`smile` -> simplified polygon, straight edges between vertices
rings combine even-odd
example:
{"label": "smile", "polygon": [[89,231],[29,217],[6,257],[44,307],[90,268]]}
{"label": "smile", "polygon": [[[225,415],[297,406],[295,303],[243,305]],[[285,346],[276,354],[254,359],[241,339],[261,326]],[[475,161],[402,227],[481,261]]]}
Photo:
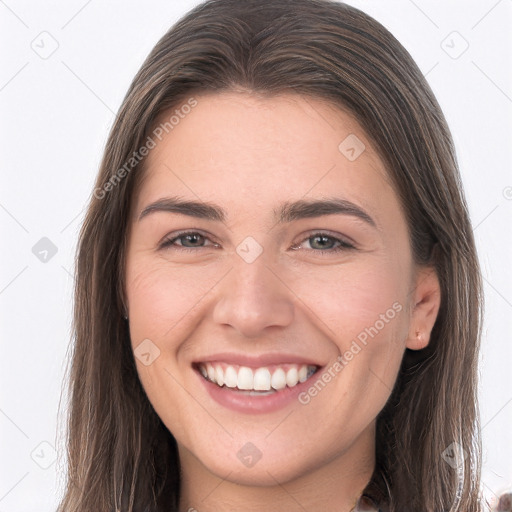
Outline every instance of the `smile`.
{"label": "smile", "polygon": [[259,395],[268,394],[272,394],[287,387],[292,388],[305,381],[315,374],[318,369],[317,365],[299,364],[285,364],[266,366],[255,368],[250,367],[217,362],[207,362],[205,363],[198,363],[197,367],[199,371],[204,378],[220,387],[232,388],[236,390],[250,392],[258,392]]}

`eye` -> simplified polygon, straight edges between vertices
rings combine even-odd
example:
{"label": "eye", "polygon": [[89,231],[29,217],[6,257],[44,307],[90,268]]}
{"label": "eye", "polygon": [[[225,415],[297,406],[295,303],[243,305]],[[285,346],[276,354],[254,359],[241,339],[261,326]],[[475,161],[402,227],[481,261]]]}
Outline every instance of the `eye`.
{"label": "eye", "polygon": [[[197,231],[186,231],[168,237],[159,245],[159,249],[176,249],[182,251],[193,252],[199,249],[209,247],[219,247],[219,244],[212,242],[208,237]],[[339,238],[324,232],[316,232],[308,236],[302,243],[307,242],[310,247],[305,249],[319,253],[338,253],[344,251],[357,249],[354,245],[342,238]],[[292,250],[301,249],[303,244],[296,244],[291,247]],[[212,244],[207,244],[208,240]]]}
{"label": "eye", "polygon": [[[185,232],[179,233],[167,238],[159,245],[159,249],[174,248],[185,251],[194,251],[208,246],[209,245],[204,245],[209,239],[204,235],[196,231],[189,231]],[[218,244],[212,242],[212,246],[214,247],[218,246]],[[175,242],[180,241],[180,244]]]}
{"label": "eye", "polygon": [[[336,237],[324,232],[317,232],[309,235],[302,243],[306,242],[310,245],[310,250],[320,253],[336,253],[349,250],[355,250],[356,248],[353,244],[341,238]],[[296,250],[302,248],[302,244],[291,246],[291,249]]]}

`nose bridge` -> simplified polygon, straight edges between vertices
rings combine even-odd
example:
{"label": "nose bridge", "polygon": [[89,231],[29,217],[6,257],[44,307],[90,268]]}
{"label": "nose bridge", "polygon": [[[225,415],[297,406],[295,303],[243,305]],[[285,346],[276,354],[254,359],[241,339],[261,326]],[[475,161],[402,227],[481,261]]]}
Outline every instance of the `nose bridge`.
{"label": "nose bridge", "polygon": [[233,295],[245,300],[256,301],[257,305],[261,307],[261,299],[275,297],[282,294],[279,284],[280,283],[275,274],[276,270],[269,253],[264,250],[259,256],[246,259],[244,254],[233,257],[233,268],[231,273],[234,282],[233,289]]}
{"label": "nose bridge", "polygon": [[235,254],[233,260],[233,266],[227,277],[223,282],[219,294],[219,298],[215,306],[214,321],[217,323],[231,326],[247,337],[258,336],[267,326],[279,326],[283,327],[289,324],[293,317],[293,302],[291,298],[291,293],[278,277],[278,269],[273,268],[270,258],[263,253],[254,258],[245,258],[243,254]]}

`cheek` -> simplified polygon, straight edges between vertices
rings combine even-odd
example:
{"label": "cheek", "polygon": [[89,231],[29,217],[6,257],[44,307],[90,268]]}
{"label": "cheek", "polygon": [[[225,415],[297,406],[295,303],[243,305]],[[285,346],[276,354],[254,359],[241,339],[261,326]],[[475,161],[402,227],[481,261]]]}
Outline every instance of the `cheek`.
{"label": "cheek", "polygon": [[317,324],[323,328],[329,338],[339,340],[340,349],[345,347],[346,341],[357,338],[361,334],[360,339],[364,339],[364,333],[376,327],[378,331],[404,333],[406,302],[408,298],[408,286],[403,267],[396,263],[380,260],[372,263],[364,262],[321,269],[317,269],[313,272],[297,272],[293,279],[293,289],[297,296],[307,307],[318,320]]}
{"label": "cheek", "polygon": [[215,284],[215,280],[208,275],[212,272],[203,272],[195,266],[181,266],[178,270],[167,261],[153,258],[139,258],[127,266],[126,281],[126,290],[129,307],[131,337],[135,341],[141,338],[159,339],[183,319],[193,313],[194,308]]}
{"label": "cheek", "polygon": [[[126,291],[129,307],[130,339],[135,353],[138,375],[148,398],[156,412],[170,430],[181,439],[187,439],[189,433],[182,423],[183,418],[197,416],[198,411],[194,409],[196,403],[190,400],[190,395],[184,390],[182,370],[177,363],[177,354],[183,341],[194,327],[196,307],[200,307],[201,301],[214,284],[204,273],[192,265],[179,268],[174,267],[167,261],[140,253],[127,262],[126,275]],[[142,351],[141,347],[154,358],[147,366],[139,355]],[[169,406],[171,402],[181,413],[177,416]],[[149,340],[156,345],[157,349],[151,344],[142,345],[145,340]]]}
{"label": "cheek", "polygon": [[343,411],[348,403],[358,409],[362,415],[366,414],[362,409],[366,409],[369,417],[384,405],[393,387],[403,355],[408,327],[406,304],[408,297],[408,286],[403,264],[382,260],[371,263],[354,264],[307,276],[297,277],[295,290],[310,312],[309,317],[323,333],[336,347],[339,359],[330,366],[332,374],[341,377],[335,379],[340,391],[332,395],[338,403],[336,407]]}

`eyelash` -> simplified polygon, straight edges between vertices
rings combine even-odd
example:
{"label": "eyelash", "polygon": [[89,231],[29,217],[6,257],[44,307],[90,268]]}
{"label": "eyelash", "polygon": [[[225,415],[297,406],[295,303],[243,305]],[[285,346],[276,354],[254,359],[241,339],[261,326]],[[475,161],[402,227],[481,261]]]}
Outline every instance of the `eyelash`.
{"label": "eyelash", "polygon": [[[335,254],[349,250],[356,250],[355,246],[345,240],[336,237],[329,234],[329,233],[318,231],[310,234],[310,235],[303,239],[301,243],[292,245],[292,250],[296,250],[304,241],[307,241],[312,238],[321,237],[325,237],[333,240],[339,244],[336,248],[323,249],[306,249],[309,251],[313,251],[317,253],[322,253]],[[163,241],[159,247],[159,249],[167,249],[171,248],[186,252],[194,252],[205,247],[192,248],[180,246],[175,244],[176,241],[189,235],[198,235],[208,239],[205,235],[197,231],[185,231]]]}

